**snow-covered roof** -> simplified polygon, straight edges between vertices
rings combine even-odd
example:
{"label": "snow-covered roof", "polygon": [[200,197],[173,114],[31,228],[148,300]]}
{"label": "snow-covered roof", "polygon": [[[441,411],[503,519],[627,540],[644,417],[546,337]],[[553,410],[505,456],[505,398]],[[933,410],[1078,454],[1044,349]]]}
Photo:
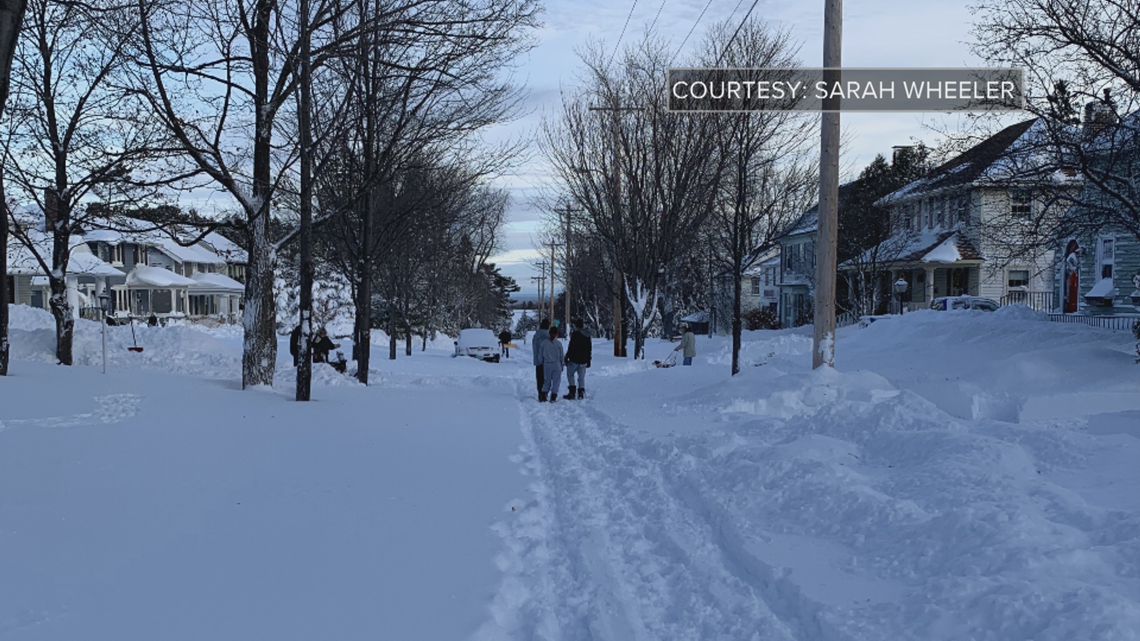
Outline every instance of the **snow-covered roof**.
{"label": "snow-covered roof", "polygon": [[243,284],[222,274],[200,272],[196,272],[191,277],[195,284],[191,285],[190,289],[195,292],[207,290],[212,291],[219,291],[227,293],[241,293],[245,290]]}
{"label": "snow-covered roof", "polygon": [[702,323],[709,322],[709,316],[708,311],[698,311],[681,318],[681,322],[694,323]]}
{"label": "snow-covered roof", "polygon": [[[85,232],[85,239],[91,242],[103,242],[114,245],[124,242],[155,247],[175,261],[181,263],[226,264],[227,257],[216,251],[212,243],[208,244],[204,242],[184,246],[174,239],[169,232],[159,229],[151,222],[128,218],[117,218],[113,221],[93,222],[94,227]],[[198,233],[191,228],[183,226],[176,230],[177,236],[185,242],[192,240]],[[228,243],[227,251],[236,246],[217,234],[211,232],[206,238],[217,237],[217,244]],[[231,262],[246,262],[247,258],[243,252],[238,261],[231,258]]]}
{"label": "snow-covered roof", "polygon": [[[69,240],[71,248],[68,260],[67,273],[75,275],[108,276],[122,276],[123,272],[113,267],[92,254],[81,237],[73,235]],[[46,275],[34,253],[16,238],[10,238],[7,246],[8,275]],[[30,229],[25,233],[40,255],[50,260],[53,237],[41,231]]]}
{"label": "snow-covered roof", "polygon": [[878,263],[900,262],[945,263],[954,263],[965,260],[973,261],[984,260],[984,257],[967,237],[957,228],[946,229],[940,226],[930,229],[924,229],[920,232],[901,232],[884,241],[874,248],[868,250],[857,258],[845,262],[840,268],[851,268],[870,261],[873,254]]}
{"label": "snow-covered roof", "polygon": [[1089,292],[1084,296],[1088,298],[1110,298],[1114,296],[1114,287],[1112,278],[1103,278],[1097,282]]}
{"label": "snow-covered roof", "polygon": [[163,288],[172,287],[188,287],[194,285],[195,281],[175,273],[164,268],[138,265],[126,276],[126,286],[131,287],[140,287],[144,288],[155,287]]}
{"label": "snow-covered roof", "polygon": [[203,238],[203,242],[214,250],[219,255],[231,263],[248,263],[248,252],[240,246],[224,236],[216,232],[210,232]]}
{"label": "snow-covered roof", "polygon": [[1042,180],[1046,171],[1053,180],[1080,183],[1080,177],[1055,171],[1058,161],[1052,145],[1048,144],[1050,137],[1046,121],[1035,118],[1009,126],[928,172],[924,176],[881,198],[876,204],[884,206],[952,188],[974,185],[1001,185],[1028,179]]}
{"label": "snow-covered roof", "polygon": [[[800,218],[781,236],[783,238],[817,231],[818,227],[819,209],[819,203],[817,202],[800,216]],[[839,185],[838,190],[839,206],[841,209],[859,180],[855,180]]]}

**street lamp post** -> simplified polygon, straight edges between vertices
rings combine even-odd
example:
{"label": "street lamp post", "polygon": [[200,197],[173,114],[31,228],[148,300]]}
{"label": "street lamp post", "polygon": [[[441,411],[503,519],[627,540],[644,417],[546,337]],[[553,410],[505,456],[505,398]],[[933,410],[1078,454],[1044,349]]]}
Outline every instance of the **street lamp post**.
{"label": "street lamp post", "polygon": [[110,300],[110,296],[105,289],[96,296],[100,302],[100,308],[102,311],[102,345],[103,367],[103,373],[107,374],[107,358],[108,354],[107,335],[107,330]]}
{"label": "street lamp post", "polygon": [[908,283],[901,275],[898,280],[893,285],[893,289],[895,294],[897,305],[899,315],[903,313],[902,295],[907,291]]}

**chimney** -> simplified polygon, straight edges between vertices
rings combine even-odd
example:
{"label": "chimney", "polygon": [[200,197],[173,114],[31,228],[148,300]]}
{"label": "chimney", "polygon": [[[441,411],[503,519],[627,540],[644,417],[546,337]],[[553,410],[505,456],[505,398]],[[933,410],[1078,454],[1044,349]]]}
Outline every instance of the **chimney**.
{"label": "chimney", "polygon": [[1104,132],[1108,126],[1116,122],[1115,108],[1110,96],[1110,90],[1105,88],[1103,100],[1093,100],[1085,105],[1082,136],[1086,140],[1094,138]]}
{"label": "chimney", "polygon": [[54,231],[58,218],[58,199],[55,190],[51,188],[46,188],[44,194],[44,213],[45,231],[49,233]]}

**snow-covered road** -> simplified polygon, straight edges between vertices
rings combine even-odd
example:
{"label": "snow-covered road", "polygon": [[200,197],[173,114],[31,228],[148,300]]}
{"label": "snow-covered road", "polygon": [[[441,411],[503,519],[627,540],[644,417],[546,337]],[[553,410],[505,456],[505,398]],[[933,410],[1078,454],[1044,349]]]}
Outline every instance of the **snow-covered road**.
{"label": "snow-covered road", "polygon": [[[293,370],[281,360],[275,389],[238,390],[240,335],[181,327],[144,329],[145,353],[128,352],[129,331],[113,332],[111,374],[100,374],[98,333],[84,320],[77,328],[77,367],[51,366],[50,319],[19,312],[13,375],[0,380],[0,640],[383,639],[506,641],[750,640],[801,641],[1126,641],[1140,638],[1140,417],[1134,399],[1140,378],[1128,336],[1004,310],[995,314],[921,312],[840,333],[837,371],[810,372],[810,337],[802,330],[751,333],[745,343],[742,374],[729,378],[727,340],[699,338],[697,364],[667,369],[611,356],[598,340],[586,400],[538,404],[527,349],[498,364],[451,358],[446,343],[393,361],[376,355],[369,388],[320,365],[312,403],[292,403]],[[651,340],[649,362],[674,346]]]}

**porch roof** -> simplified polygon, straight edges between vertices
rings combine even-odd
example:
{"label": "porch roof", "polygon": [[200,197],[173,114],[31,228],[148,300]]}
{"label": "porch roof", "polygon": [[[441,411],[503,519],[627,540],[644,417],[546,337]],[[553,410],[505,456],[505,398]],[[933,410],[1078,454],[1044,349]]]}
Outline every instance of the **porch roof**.
{"label": "porch roof", "polygon": [[[958,229],[947,230],[938,227],[919,233],[909,232],[894,236],[880,244],[875,255],[880,257],[877,262],[881,264],[908,263],[932,263],[947,264],[984,262],[985,258],[968,238]],[[857,270],[861,264],[867,263],[875,249],[866,251],[858,258],[847,261],[841,265],[840,269]]]}
{"label": "porch roof", "polygon": [[195,281],[160,267],[138,265],[127,274],[126,283],[127,288],[151,289],[156,288],[164,289],[171,288],[186,288],[195,284]]}
{"label": "porch roof", "polygon": [[195,283],[190,286],[191,294],[240,294],[244,292],[244,285],[241,283],[222,274],[200,272],[196,272],[190,277]]}

